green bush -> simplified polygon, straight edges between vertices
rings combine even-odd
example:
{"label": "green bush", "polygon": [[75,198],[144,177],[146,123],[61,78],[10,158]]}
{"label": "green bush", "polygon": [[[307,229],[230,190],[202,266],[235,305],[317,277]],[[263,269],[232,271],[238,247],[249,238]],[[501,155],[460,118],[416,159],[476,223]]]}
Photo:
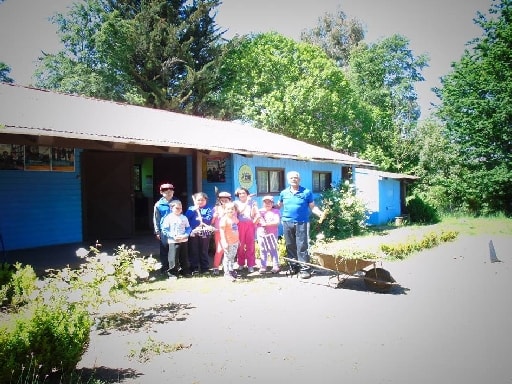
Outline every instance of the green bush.
{"label": "green bush", "polygon": [[427,203],[419,196],[415,195],[407,199],[406,206],[406,210],[409,215],[411,223],[426,224],[435,224],[440,222],[440,217],[437,209]]}
{"label": "green bush", "polygon": [[85,259],[87,263],[74,270],[68,267],[38,280],[31,266],[22,267],[17,264],[14,272],[1,274],[7,282],[1,287],[3,296],[4,305],[0,320],[0,383],[28,382],[33,383],[46,381],[50,374],[68,383],[89,342],[93,310],[103,303],[107,303],[119,292],[133,294],[135,286],[142,280],[149,278],[149,271],[160,268],[158,262],[151,257],[140,257],[139,252],[122,245],[116,249],[116,254],[112,256],[101,253],[94,248],[89,251],[82,249],[77,250],[77,256]]}
{"label": "green bush", "polygon": [[9,325],[0,328],[0,359],[3,363],[0,367],[0,382],[18,382],[19,377],[23,377],[25,369],[30,366],[37,367],[38,377],[43,378],[53,372],[58,372],[63,376],[71,374],[88,344],[92,320],[88,313],[81,307],[74,304],[47,305],[40,302],[33,302],[29,305],[25,306],[23,310],[12,316],[12,321]]}
{"label": "green bush", "polygon": [[36,283],[37,277],[33,268],[29,265],[23,266],[19,263],[12,265],[3,262],[0,269],[0,302],[2,306],[6,306],[12,308],[16,308],[25,304],[28,303],[31,294],[36,288]]}
{"label": "green bush", "polygon": [[333,240],[345,239],[362,234],[366,228],[367,212],[365,203],[355,195],[353,187],[347,182],[341,183],[327,190],[322,193],[319,205],[326,213],[325,218],[322,222],[316,217],[312,217],[310,233],[312,238],[316,239],[318,234],[322,234],[322,237]]}

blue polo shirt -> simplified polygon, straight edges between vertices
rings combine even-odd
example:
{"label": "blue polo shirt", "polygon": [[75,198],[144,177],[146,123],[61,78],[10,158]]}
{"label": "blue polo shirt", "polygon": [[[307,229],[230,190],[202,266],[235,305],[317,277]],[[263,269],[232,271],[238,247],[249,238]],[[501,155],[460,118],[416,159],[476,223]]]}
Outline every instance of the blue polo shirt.
{"label": "blue polo shirt", "polygon": [[295,222],[309,222],[310,212],[309,204],[314,201],[314,197],[312,193],[309,189],[299,186],[298,192],[294,193],[288,188],[280,192],[279,200],[283,206],[282,221]]}

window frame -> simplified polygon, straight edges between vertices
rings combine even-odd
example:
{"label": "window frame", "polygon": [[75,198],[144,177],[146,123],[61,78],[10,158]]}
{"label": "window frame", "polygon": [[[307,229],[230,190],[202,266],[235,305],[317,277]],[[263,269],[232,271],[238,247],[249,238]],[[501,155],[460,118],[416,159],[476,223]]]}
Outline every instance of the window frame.
{"label": "window frame", "polygon": [[[256,167],[256,177],[257,195],[278,195],[285,187],[285,168],[269,167]],[[271,185],[272,181],[271,173],[277,173],[277,181],[278,185],[277,188],[272,189]],[[261,185],[262,178],[259,176],[262,172],[266,173],[265,182],[265,186]]]}
{"label": "window frame", "polygon": [[[330,171],[313,171],[312,174],[312,189],[313,193],[321,193],[330,188],[331,188],[332,184],[332,172]],[[325,176],[326,180],[322,183],[322,176]]]}

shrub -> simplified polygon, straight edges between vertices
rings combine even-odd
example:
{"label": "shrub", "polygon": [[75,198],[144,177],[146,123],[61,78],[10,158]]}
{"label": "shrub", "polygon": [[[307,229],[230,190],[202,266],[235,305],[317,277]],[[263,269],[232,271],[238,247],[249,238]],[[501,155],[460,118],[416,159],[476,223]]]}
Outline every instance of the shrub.
{"label": "shrub", "polygon": [[1,292],[12,292],[9,308],[10,313],[4,313],[3,317],[9,315],[12,322],[0,324],[0,382],[38,382],[34,376],[44,379],[53,372],[57,372],[60,378],[69,378],[88,345],[93,310],[112,299],[112,294],[120,290],[124,292],[133,293],[135,285],[149,277],[149,271],[161,268],[153,257],[146,258],[138,256],[139,252],[123,245],[118,247],[114,256],[102,254],[92,247],[90,251],[79,249],[76,255],[89,261],[76,270],[65,268],[38,281],[32,267],[16,265],[16,271],[10,275],[10,279],[4,286],[12,287]]}
{"label": "shrub", "polygon": [[16,308],[25,304],[29,301],[29,297],[36,288],[36,283],[37,277],[34,270],[31,266],[23,266],[19,263],[12,265],[7,263],[3,263],[0,270],[0,297],[1,305]]}
{"label": "shrub", "polygon": [[428,224],[435,224],[440,222],[440,218],[437,209],[427,203],[422,199],[416,195],[407,199],[406,205],[406,209],[410,217],[411,223]]}
{"label": "shrub", "polygon": [[362,234],[366,228],[367,210],[364,201],[357,197],[354,192],[354,188],[347,182],[341,183],[323,192],[321,198],[319,205],[326,213],[325,218],[321,223],[317,217],[312,217],[311,224],[311,237],[316,238],[318,234],[322,233],[323,237],[330,239],[344,239]]}
{"label": "shrub", "polygon": [[60,305],[47,305],[37,301],[25,307],[18,313],[13,316],[13,320],[9,327],[0,327],[0,359],[3,363],[0,367],[0,382],[8,382],[23,375],[23,370],[32,365],[37,367],[39,375],[44,376],[49,375],[53,372],[58,371],[65,375],[70,374],[74,369],[88,345],[90,330],[92,323],[89,314],[79,305],[61,302]]}

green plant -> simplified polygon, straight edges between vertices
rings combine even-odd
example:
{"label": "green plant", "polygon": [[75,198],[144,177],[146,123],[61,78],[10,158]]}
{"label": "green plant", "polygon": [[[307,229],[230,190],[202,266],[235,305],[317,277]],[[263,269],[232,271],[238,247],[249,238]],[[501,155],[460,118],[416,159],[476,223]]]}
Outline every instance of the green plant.
{"label": "green plant", "polygon": [[46,376],[58,370],[63,375],[70,374],[80,359],[88,344],[90,329],[92,322],[88,312],[79,305],[68,303],[64,300],[49,305],[37,300],[22,308],[23,310],[13,315],[11,325],[0,328],[0,359],[3,363],[0,367],[0,382],[8,382],[13,378],[23,377],[25,368],[30,366],[37,367],[37,375]]}
{"label": "green plant", "polygon": [[347,182],[341,183],[323,192],[321,196],[321,200],[319,204],[326,213],[324,220],[322,221],[315,217],[312,217],[311,224],[311,237],[314,239],[319,235],[329,239],[344,239],[362,234],[366,228],[367,212],[365,203],[355,195],[353,186]]}
{"label": "green plant", "polygon": [[[37,279],[32,267],[16,265],[16,270],[7,284],[12,288],[12,301],[9,314],[12,322],[0,325],[0,359],[3,363],[0,367],[0,382],[27,380],[57,372],[63,379],[68,380],[88,344],[93,313],[100,305],[118,297],[116,293],[120,291],[132,294],[136,286],[140,281],[149,279],[149,271],[161,268],[153,257],[140,257],[134,247],[128,248],[123,245],[117,248],[113,256],[101,253],[93,247],[88,251],[82,248],[77,251],[77,256],[84,258],[88,261],[76,269],[66,268],[52,273],[41,280]],[[31,371],[26,370],[31,365]]]}
{"label": "green plant", "polygon": [[391,244],[381,244],[380,248],[387,258],[401,260],[415,252],[425,249],[433,248],[443,242],[453,241],[458,236],[458,232],[454,231],[443,231],[441,233],[431,232],[424,234],[421,239],[413,238],[410,239],[406,242]]}
{"label": "green plant", "polygon": [[16,308],[25,304],[29,301],[29,297],[36,288],[36,283],[37,277],[33,269],[30,265],[24,266],[20,263],[18,263],[11,265],[7,263],[3,263],[0,270],[0,278],[1,282],[0,291],[0,300],[2,305],[12,308]]}
{"label": "green plant", "polygon": [[406,209],[410,217],[411,223],[431,224],[435,224],[440,222],[440,217],[438,212],[436,208],[429,204],[425,202],[422,198],[417,195],[407,198],[406,205]]}

